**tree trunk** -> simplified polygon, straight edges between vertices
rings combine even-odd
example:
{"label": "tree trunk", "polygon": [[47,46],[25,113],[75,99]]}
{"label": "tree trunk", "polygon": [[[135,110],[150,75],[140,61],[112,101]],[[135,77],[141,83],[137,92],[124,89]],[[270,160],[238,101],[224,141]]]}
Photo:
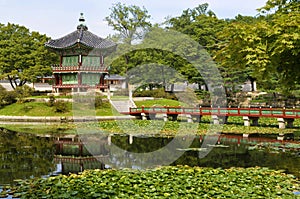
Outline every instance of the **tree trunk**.
{"label": "tree trunk", "polygon": [[22,80],[22,82],[20,79],[20,82],[18,86],[22,86],[26,84],[27,81],[26,80]]}
{"label": "tree trunk", "polygon": [[249,79],[251,83],[251,90],[252,92],[255,91],[254,85],[255,79],[250,77]]}
{"label": "tree trunk", "polygon": [[9,75],[7,76],[10,82],[11,87],[15,90],[15,86],[14,86],[12,81],[13,81],[12,77],[11,79]]}
{"label": "tree trunk", "polygon": [[205,86],[205,90],[208,91],[209,91],[208,85],[205,83],[204,86]]}

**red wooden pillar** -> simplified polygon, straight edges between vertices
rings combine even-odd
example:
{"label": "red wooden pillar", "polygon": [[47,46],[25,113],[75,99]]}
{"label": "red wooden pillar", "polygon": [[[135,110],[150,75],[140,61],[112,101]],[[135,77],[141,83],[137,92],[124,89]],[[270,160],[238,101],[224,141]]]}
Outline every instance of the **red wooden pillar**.
{"label": "red wooden pillar", "polygon": [[54,75],[55,80],[54,85],[59,85],[59,75],[57,74]]}
{"label": "red wooden pillar", "polygon": [[60,67],[62,67],[63,57],[64,56],[60,56]]}
{"label": "red wooden pillar", "polygon": [[103,83],[103,74],[101,74],[100,77],[99,84],[102,85],[103,85],[104,81]]}
{"label": "red wooden pillar", "polygon": [[80,72],[79,72],[77,76],[78,80],[78,85],[82,85],[82,76]]}
{"label": "red wooden pillar", "polygon": [[62,85],[62,74],[59,74],[59,85]]}

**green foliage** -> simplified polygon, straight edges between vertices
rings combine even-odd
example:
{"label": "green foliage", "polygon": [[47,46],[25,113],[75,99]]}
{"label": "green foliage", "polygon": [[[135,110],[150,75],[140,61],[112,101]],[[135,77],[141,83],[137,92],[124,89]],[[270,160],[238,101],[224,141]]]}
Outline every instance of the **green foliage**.
{"label": "green foliage", "polygon": [[[25,102],[23,103],[16,103],[9,105],[6,106],[1,109],[0,110],[0,115],[20,116],[25,116],[23,115],[30,116],[68,116],[72,114],[69,112],[63,113],[55,112],[54,108],[53,107],[49,107],[46,103],[42,102]],[[67,107],[68,105],[68,110],[70,110],[72,104],[70,103],[66,103]]]}
{"label": "green foliage", "polygon": [[[246,74],[246,78],[256,80],[260,89],[281,91],[286,94],[289,94],[296,89],[300,79],[299,63],[300,28],[299,1],[289,1],[269,0],[265,7],[261,8],[261,16],[251,18],[247,17],[238,16],[235,20],[231,20],[224,30],[219,35],[219,39],[226,41],[220,48],[216,57],[223,67],[225,72],[233,68],[238,72]],[[265,15],[264,14],[271,9],[275,9],[275,12]]]}
{"label": "green foliage", "polygon": [[58,60],[58,56],[53,53],[48,52],[44,47],[44,43],[49,40],[49,38],[36,32],[30,32],[26,27],[14,24],[9,23],[6,25],[0,24],[0,79],[5,78],[9,79],[13,88],[15,88],[19,86],[23,86],[26,82],[34,82],[38,76],[50,75],[51,71],[50,64],[54,63]]}
{"label": "green foliage", "polygon": [[163,88],[159,88],[157,89],[149,90],[145,90],[135,91],[133,94],[134,97],[147,97],[162,98],[174,100],[176,100],[176,96],[175,95],[171,93],[165,92],[165,89]]}
{"label": "green foliage", "polygon": [[223,197],[238,198],[290,198],[294,197],[293,191],[299,189],[299,184],[293,176],[284,174],[279,171],[272,170],[265,168],[244,168],[217,169],[185,166],[170,167],[171,166],[141,171],[128,169],[122,170],[93,170],[85,171],[79,175],[73,174],[66,176],[61,175],[44,179],[33,179],[19,182],[18,186],[13,188],[14,196],[24,198],[101,198],[197,198],[219,198]]}
{"label": "green foliage", "polygon": [[119,89],[115,91],[114,92],[114,96],[129,96],[129,89],[125,88],[127,89]]}
{"label": "green foliage", "polygon": [[143,106],[147,107],[158,106],[187,106],[187,104],[185,104],[176,100],[166,99],[155,99],[153,100],[136,101],[135,100],[135,104],[139,107]]}
{"label": "green foliage", "polygon": [[188,35],[202,46],[212,54],[217,45],[221,41],[217,39],[217,33],[221,31],[227,23],[224,20],[218,19],[212,10],[208,10],[208,3],[203,3],[205,4],[201,4],[194,8],[185,10],[182,12],[181,16],[172,18],[167,21],[169,28],[180,32]]}
{"label": "green foliage", "polygon": [[[138,120],[134,121],[137,126],[133,127],[131,121],[103,121],[99,124],[95,124],[94,127],[99,128],[99,130],[106,132],[117,133],[124,133],[124,129],[131,133],[137,133],[152,134],[156,132],[161,136],[173,136],[177,134],[180,126],[181,133],[188,135],[194,132],[198,135],[205,135],[211,127],[212,118],[209,116],[203,116],[200,124],[190,123],[186,123],[184,118],[178,117],[179,121],[171,121],[165,122],[158,120],[146,120],[148,121]],[[220,130],[223,133],[246,134],[270,134],[277,135],[282,133],[284,134],[297,133],[297,128],[293,128],[279,129],[277,120],[268,118],[260,118],[259,122],[259,126],[244,126],[242,117],[228,117],[228,124],[223,124]],[[295,120],[294,126],[299,126],[300,124],[298,120]],[[139,103],[141,104],[145,104],[148,102],[146,101]],[[163,106],[160,104],[155,104],[158,106]]]}
{"label": "green foliage", "polygon": [[95,108],[100,108],[103,104],[103,98],[100,96],[96,96],[95,99]]}
{"label": "green foliage", "polygon": [[15,92],[19,103],[23,103],[25,100],[25,98],[30,97],[34,91],[32,88],[26,85],[22,85],[24,86],[20,86],[16,88],[14,92]]}
{"label": "green foliage", "polygon": [[69,111],[69,108],[66,102],[60,100],[56,100],[53,105],[54,109],[54,112],[59,113],[65,113]]}
{"label": "green foliage", "polygon": [[17,101],[16,97],[16,93],[12,91],[8,91],[3,87],[0,84],[0,108],[4,106],[12,104],[16,102]]}
{"label": "green foliage", "polygon": [[[58,109],[61,109],[66,111],[67,112],[62,112],[58,110],[56,112],[55,104],[54,102],[52,107],[49,106],[49,103],[39,102],[26,102],[24,103],[16,103],[8,105],[7,104],[2,108],[0,110],[0,115],[21,116],[25,115],[30,116],[70,116],[73,114],[70,110],[72,109],[72,103],[68,102],[63,102],[62,107],[58,107]],[[96,115],[99,116],[109,116],[113,115],[110,104],[107,102],[102,102],[102,103],[101,107],[96,108]],[[87,110],[78,110],[84,113]]]}
{"label": "green foliage", "polygon": [[52,124],[40,123],[39,125],[27,123],[26,124],[22,123],[24,124],[1,124],[0,127],[1,127],[10,131],[17,132],[21,132],[26,134],[30,134],[31,136],[34,134],[41,134],[39,135],[46,134],[54,134],[52,135],[59,134],[65,134],[72,133],[72,134],[76,133],[76,128],[75,130],[76,125],[71,123],[67,124],[68,123]]}
{"label": "green foliage", "polygon": [[[32,176],[36,176],[47,175],[51,170],[55,169],[55,165],[52,161],[55,150],[53,147],[53,142],[41,137],[33,136],[30,134],[26,134],[7,131],[2,131],[0,128],[0,141],[3,145],[0,149],[0,153],[3,158],[0,163],[1,168],[0,175],[1,175],[0,184],[9,183],[14,184],[13,180],[17,176],[22,179],[29,178]],[[11,173],[13,170],[13,174]]]}
{"label": "green foliage", "polygon": [[49,97],[49,101],[47,103],[48,106],[53,108],[55,113],[64,113],[69,112],[69,108],[68,103],[64,102],[65,101],[55,99],[55,96],[54,95],[50,95]]}
{"label": "green foliage", "polygon": [[142,38],[143,32],[143,31],[147,30],[151,25],[151,24],[148,20],[150,19],[150,15],[148,15],[148,11],[143,7],[143,8],[133,5],[129,6],[119,3],[114,4],[112,8],[110,8],[111,12],[111,14],[104,19],[108,22],[109,27],[110,26],[119,33],[119,36],[124,43],[126,43],[131,44],[133,40]]}
{"label": "green foliage", "polygon": [[55,100],[56,100],[54,95],[50,95],[49,98],[48,105],[49,107],[53,107],[55,102]]}

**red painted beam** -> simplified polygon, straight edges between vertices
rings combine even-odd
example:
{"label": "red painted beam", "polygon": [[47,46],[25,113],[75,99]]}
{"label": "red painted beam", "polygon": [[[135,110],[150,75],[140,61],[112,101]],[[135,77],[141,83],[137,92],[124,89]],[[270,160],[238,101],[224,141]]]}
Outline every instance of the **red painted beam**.
{"label": "red painted beam", "polygon": [[207,107],[195,108],[173,107],[141,107],[139,108],[130,108],[129,115],[141,115],[142,113],[147,114],[165,114],[176,115],[180,114],[201,115],[205,115],[228,116],[239,116],[258,117],[262,117],[283,118],[291,118],[295,119],[300,118],[300,110],[294,109],[289,109],[281,108],[283,109],[265,108],[213,108]]}

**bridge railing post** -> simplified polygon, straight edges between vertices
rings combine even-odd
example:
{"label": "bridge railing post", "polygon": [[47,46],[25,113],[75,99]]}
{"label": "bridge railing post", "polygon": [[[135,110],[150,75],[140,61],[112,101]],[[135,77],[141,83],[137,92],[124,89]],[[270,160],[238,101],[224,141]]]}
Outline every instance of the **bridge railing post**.
{"label": "bridge railing post", "polygon": [[259,115],[262,116],[262,109],[260,105],[259,110]]}
{"label": "bridge railing post", "polygon": [[142,113],[144,113],[144,108],[145,108],[143,104],[141,108],[142,108]]}

